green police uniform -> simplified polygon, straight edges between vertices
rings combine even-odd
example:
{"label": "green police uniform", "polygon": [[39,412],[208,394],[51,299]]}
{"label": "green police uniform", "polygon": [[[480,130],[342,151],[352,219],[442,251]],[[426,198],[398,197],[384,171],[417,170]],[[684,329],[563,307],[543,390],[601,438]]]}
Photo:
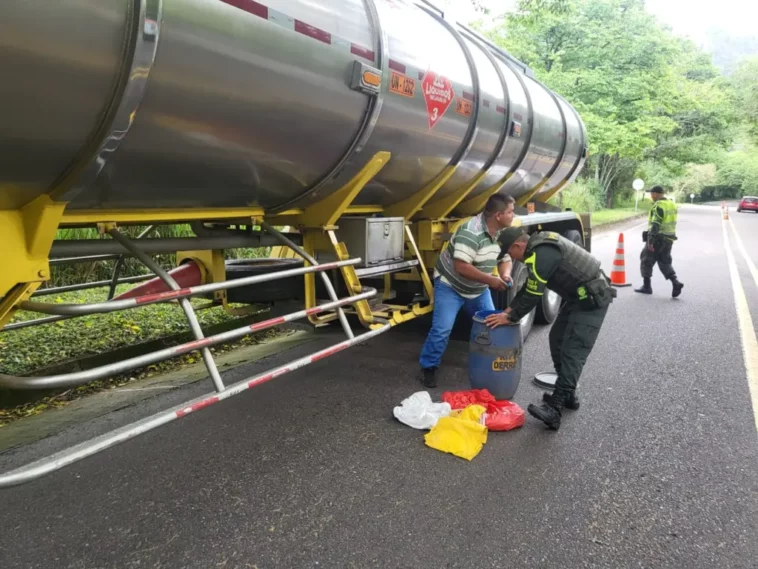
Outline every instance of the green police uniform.
{"label": "green police uniform", "polygon": [[[648,222],[648,231],[642,236],[646,243],[642,250],[640,257],[641,276],[645,279],[651,279],[654,265],[657,263],[664,277],[672,282],[676,280],[676,274],[672,264],[672,246],[676,240],[677,208],[676,204],[670,200],[665,198],[656,201],[650,211]],[[652,245],[654,250],[650,251],[647,245]]]}
{"label": "green police uniform", "polygon": [[[529,272],[525,286],[518,292],[511,306],[510,320],[516,322],[529,313],[540,301],[548,288],[561,296],[564,303],[549,335],[550,353],[558,376],[555,390],[551,396],[545,398],[551,413],[557,413],[557,419],[547,422],[542,416],[538,417],[556,430],[560,424],[560,411],[562,407],[579,408],[575,392],[582,370],[595,343],[609,307],[616,294],[609,281],[600,268],[600,262],[584,249],[554,232],[538,232],[531,236],[526,247],[524,262]],[[515,239],[507,234],[500,240],[506,250]],[[530,413],[536,416],[534,406],[530,405]]]}

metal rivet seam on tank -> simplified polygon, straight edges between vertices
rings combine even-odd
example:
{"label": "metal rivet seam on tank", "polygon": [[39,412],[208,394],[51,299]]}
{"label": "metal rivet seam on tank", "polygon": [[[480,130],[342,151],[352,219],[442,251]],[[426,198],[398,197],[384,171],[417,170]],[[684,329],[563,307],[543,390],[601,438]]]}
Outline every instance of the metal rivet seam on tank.
{"label": "metal rivet seam on tank", "polygon": [[[514,162],[510,172],[515,172],[520,168],[527,156],[530,148],[534,130],[534,108],[530,93],[522,76],[522,72],[514,67],[507,57],[495,50],[490,50],[494,57],[504,65],[510,69],[523,89],[527,103],[527,108],[529,129],[520,155]],[[512,109],[509,108],[507,129],[510,131],[512,120]]]}
{"label": "metal rivet seam on tank", "polygon": [[[389,41],[374,0],[364,0],[371,20],[372,27],[375,31],[375,42],[374,51],[376,54],[375,65],[381,72],[382,76],[383,88],[388,80],[388,65]],[[384,99],[380,89],[379,94],[373,98],[373,108],[371,108],[368,123],[365,129],[358,140],[354,149],[355,155],[362,151],[374,130],[379,118],[383,104]]]}
{"label": "metal rivet seam on tank", "polygon": [[[378,120],[383,103],[380,89],[380,94],[369,96],[366,111],[357,132],[346,151],[326,173],[314,182],[311,186],[294,198],[276,207],[271,209],[271,213],[285,211],[304,198],[312,194],[336,177],[351,158],[363,149]],[[382,71],[384,85],[386,81],[386,66],[385,59],[388,52],[388,40],[382,28],[378,12],[373,0],[367,0],[368,12],[375,34],[376,67]]]}
{"label": "metal rivet seam on tank", "polygon": [[479,131],[478,122],[481,103],[481,93],[478,72],[475,61],[464,39],[451,23],[446,20],[443,15],[425,5],[425,3],[417,3],[416,5],[436,20],[452,34],[463,52],[471,73],[472,85],[475,96],[475,102],[463,143],[450,160],[449,165],[456,166],[465,159],[472,148]]}
{"label": "metal rivet seam on tank", "polygon": [[560,153],[557,157],[555,162],[549,172],[545,175],[545,179],[548,180],[552,177],[559,168],[565,157],[566,151],[568,147],[568,125],[563,108],[555,93],[541,82],[535,78],[534,81],[549,94],[558,108],[561,117],[563,128],[562,144]]}
{"label": "metal rivet seam on tank", "polygon": [[505,127],[501,133],[493,151],[481,170],[488,171],[497,160],[501,157],[508,139],[510,130],[510,121],[511,105],[509,92],[506,79],[501,70],[494,57],[486,45],[481,42],[474,36],[468,33],[465,27],[461,26],[462,30],[462,35],[481,50],[490,62],[497,74],[503,90],[505,105],[503,112],[505,119]]}
{"label": "metal rivet seam on tank", "polygon": [[127,135],[133,123],[139,107],[147,90],[150,73],[154,63],[159,41],[162,16],[163,0],[135,0],[139,5],[139,10],[135,15],[137,20],[132,53],[129,57],[127,79],[122,92],[113,100],[117,105],[107,128],[107,132],[103,132],[98,149],[80,174],[72,183],[70,188],[65,188],[61,199],[69,201],[77,196],[81,191],[94,182],[105,166],[109,156],[114,154]]}
{"label": "metal rivet seam on tank", "polygon": [[556,97],[565,103],[574,114],[577,119],[580,128],[579,133],[581,138],[579,155],[572,168],[566,178],[567,183],[571,181],[574,176],[581,170],[586,160],[585,157],[585,150],[588,149],[588,137],[585,126],[577,110],[571,105],[560,95],[556,94]]}

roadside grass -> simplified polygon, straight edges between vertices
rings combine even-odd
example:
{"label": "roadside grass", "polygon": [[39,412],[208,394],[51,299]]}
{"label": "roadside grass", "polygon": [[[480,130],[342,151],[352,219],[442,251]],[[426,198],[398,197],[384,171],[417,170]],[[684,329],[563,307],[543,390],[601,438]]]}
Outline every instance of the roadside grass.
{"label": "roadside grass", "polygon": [[[3,373],[15,375],[28,375],[41,368],[115,350],[121,348],[186,332],[190,330],[181,307],[175,303],[162,303],[114,313],[91,315],[23,329],[0,332],[0,369]],[[14,420],[36,414],[50,408],[61,407],[83,396],[193,364],[202,360],[198,351],[189,354],[74,388],[63,393],[42,399],[33,403],[4,408],[0,401],[0,428]],[[42,302],[63,303],[99,302],[106,299],[107,288],[99,288],[39,298]],[[259,343],[266,339],[290,333],[286,330],[272,329],[247,336],[239,340],[210,348],[212,353],[222,353],[247,345]],[[228,314],[220,306],[196,311],[202,329],[238,318]],[[20,311],[12,322],[16,322],[39,318],[46,315]],[[203,299],[191,299],[194,308],[209,302]],[[119,285],[117,294],[127,290],[131,285]]]}
{"label": "roadside grass", "polygon": [[594,228],[610,224],[637,217],[645,217],[648,215],[649,205],[644,208],[641,203],[639,209],[636,213],[634,208],[604,209],[591,212],[591,223]]}

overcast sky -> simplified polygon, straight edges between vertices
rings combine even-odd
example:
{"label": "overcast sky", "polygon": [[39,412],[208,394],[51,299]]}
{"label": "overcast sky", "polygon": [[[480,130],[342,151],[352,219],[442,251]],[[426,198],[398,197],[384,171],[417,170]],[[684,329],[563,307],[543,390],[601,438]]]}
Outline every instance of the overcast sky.
{"label": "overcast sky", "polygon": [[[718,28],[737,36],[758,35],[758,1],[754,0],[646,0],[647,10],[657,16],[660,21],[671,26],[675,33],[688,36],[698,43],[707,47],[707,33],[709,28]],[[448,9],[457,13],[460,20],[469,20],[472,14],[471,0],[431,0],[437,4],[447,4]],[[511,9],[516,4],[516,0],[481,0],[481,3],[497,13]]]}

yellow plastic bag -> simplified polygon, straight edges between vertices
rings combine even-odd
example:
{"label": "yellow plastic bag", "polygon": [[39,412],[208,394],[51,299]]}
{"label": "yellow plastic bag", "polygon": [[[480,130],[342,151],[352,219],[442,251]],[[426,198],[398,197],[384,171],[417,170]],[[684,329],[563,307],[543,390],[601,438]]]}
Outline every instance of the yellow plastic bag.
{"label": "yellow plastic bag", "polygon": [[472,405],[458,411],[454,411],[450,416],[440,418],[435,426],[425,436],[426,445],[437,450],[455,455],[470,461],[480,452],[483,446],[487,441],[487,429],[480,419],[487,409],[480,405]]}

